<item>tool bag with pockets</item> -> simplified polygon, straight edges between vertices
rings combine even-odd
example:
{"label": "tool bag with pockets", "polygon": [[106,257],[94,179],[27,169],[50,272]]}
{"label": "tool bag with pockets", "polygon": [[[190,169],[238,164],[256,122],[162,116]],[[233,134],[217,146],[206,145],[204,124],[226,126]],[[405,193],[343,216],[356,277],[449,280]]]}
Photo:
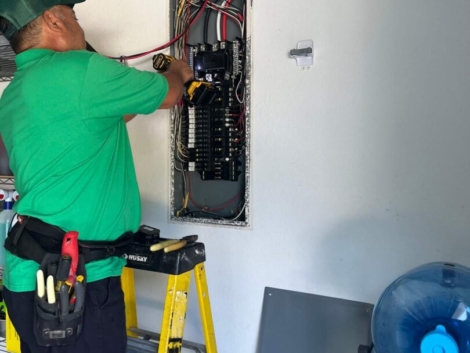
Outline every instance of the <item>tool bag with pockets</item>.
{"label": "tool bag with pockets", "polygon": [[[76,271],[74,276],[68,277],[71,266],[65,262],[69,261],[62,252],[63,244],[66,234],[62,229],[32,217],[19,217],[19,221],[11,229],[5,242],[5,248],[13,254],[24,259],[33,260],[41,265],[37,278],[42,283],[35,293],[35,316],[34,329],[36,340],[40,346],[56,346],[73,345],[82,331],[83,315],[85,309],[86,283],[86,275],[85,264],[90,262],[115,256],[120,257],[125,254],[133,238],[133,232],[126,233],[113,242],[98,242],[78,241],[78,263],[76,263]],[[52,276],[54,292],[47,293],[47,283],[49,276]]]}
{"label": "tool bag with pockets", "polygon": [[[38,344],[42,346],[54,346],[73,345],[80,334],[82,330],[83,316],[85,305],[86,275],[85,270],[85,262],[83,256],[80,255],[77,268],[77,278],[81,275],[83,279],[80,281],[75,280],[73,286],[63,283],[56,292],[57,281],[54,281],[53,303],[52,304],[46,289],[40,294],[38,289],[35,293],[35,309],[34,332]],[[47,279],[51,275],[54,279],[60,269],[61,255],[48,253],[45,257],[40,267],[40,269],[44,275],[44,280],[47,287]],[[63,299],[63,294],[65,294],[65,302]],[[63,292],[64,287],[67,290]]]}

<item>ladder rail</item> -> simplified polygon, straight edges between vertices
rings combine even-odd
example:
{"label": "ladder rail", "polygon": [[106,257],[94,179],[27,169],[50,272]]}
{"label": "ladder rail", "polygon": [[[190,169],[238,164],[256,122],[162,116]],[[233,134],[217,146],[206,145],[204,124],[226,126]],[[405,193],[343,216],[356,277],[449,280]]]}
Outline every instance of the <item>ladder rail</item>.
{"label": "ladder rail", "polygon": [[162,329],[158,351],[158,353],[180,353],[182,349],[182,343],[187,307],[190,282],[191,276],[191,272],[187,272],[179,275],[169,275],[162,322]]}
{"label": "ladder rail", "polygon": [[217,353],[217,348],[214,328],[211,309],[209,293],[204,262],[195,266],[194,272],[197,291],[200,311],[203,331],[207,352],[208,353]]}

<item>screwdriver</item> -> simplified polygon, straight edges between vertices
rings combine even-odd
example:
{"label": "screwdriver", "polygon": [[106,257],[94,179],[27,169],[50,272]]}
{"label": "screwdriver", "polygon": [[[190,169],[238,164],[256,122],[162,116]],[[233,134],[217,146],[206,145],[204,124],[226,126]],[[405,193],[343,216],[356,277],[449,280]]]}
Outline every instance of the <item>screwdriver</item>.
{"label": "screwdriver", "polygon": [[47,300],[49,304],[55,304],[56,300],[55,293],[54,279],[53,276],[49,275],[47,279]]}
{"label": "screwdriver", "polygon": [[171,239],[169,240],[163,241],[159,243],[155,244],[154,244],[150,247],[150,251],[155,252],[161,250],[170,245],[178,243],[181,240],[177,239]]}
{"label": "screwdriver", "polygon": [[181,239],[176,243],[168,246],[164,248],[164,252],[167,253],[181,249],[189,243],[193,243],[197,241],[198,240],[198,236],[196,235],[189,235],[191,236],[186,236]]}
{"label": "screwdriver", "polygon": [[37,273],[37,293],[39,298],[43,298],[45,295],[45,281],[44,274],[42,270],[38,270]]}

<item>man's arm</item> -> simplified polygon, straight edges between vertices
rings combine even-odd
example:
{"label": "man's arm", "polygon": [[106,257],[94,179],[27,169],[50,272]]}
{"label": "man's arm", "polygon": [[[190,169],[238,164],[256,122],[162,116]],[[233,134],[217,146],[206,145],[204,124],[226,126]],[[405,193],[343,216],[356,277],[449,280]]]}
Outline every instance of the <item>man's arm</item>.
{"label": "man's arm", "polygon": [[128,115],[125,115],[124,118],[125,123],[128,123],[129,122],[137,116],[137,114],[132,114]]}
{"label": "man's arm", "polygon": [[170,65],[167,71],[162,74],[166,78],[168,82],[169,90],[167,95],[165,99],[159,108],[160,109],[168,109],[174,107],[179,101],[182,97],[186,89],[184,85],[193,78],[193,74],[192,70],[186,62],[182,60],[174,60]]}
{"label": "man's arm", "polygon": [[[162,74],[167,80],[169,88],[168,93],[165,99],[159,108],[160,109],[168,109],[174,107],[179,101],[182,97],[186,89],[185,84],[187,82],[193,78],[193,73],[190,67],[186,62],[181,60],[173,61],[167,71]],[[136,117],[136,114],[131,114],[129,115],[125,115],[124,118],[125,123],[129,122]]]}
{"label": "man's arm", "polygon": [[[176,63],[172,67],[169,74],[169,78],[160,74],[146,71],[140,71],[131,67],[127,67],[100,55],[94,54],[89,54],[88,67],[85,75],[80,99],[83,116],[87,119],[91,119],[103,117],[112,117],[122,119],[124,115],[135,114],[150,114],[160,108],[169,108],[175,105],[181,97],[184,89],[184,83],[192,77],[192,71],[184,61]],[[105,124],[106,119],[100,122]],[[112,125],[113,119],[109,119]],[[165,105],[161,105],[166,100]]]}
{"label": "man's arm", "polygon": [[[193,78],[193,73],[191,69],[184,60],[177,60],[170,65],[167,72],[163,74],[166,78],[168,82],[169,86],[169,90],[168,94],[166,98],[162,104],[159,109],[167,109],[171,108],[178,103],[184,93],[185,89],[184,84],[188,81]],[[127,123],[134,119],[138,114],[131,114],[129,115],[125,115],[124,118],[125,123]],[[97,53],[97,52],[87,41],[86,43],[87,47],[85,48],[89,51]],[[181,87],[180,82],[183,81],[183,87]]]}

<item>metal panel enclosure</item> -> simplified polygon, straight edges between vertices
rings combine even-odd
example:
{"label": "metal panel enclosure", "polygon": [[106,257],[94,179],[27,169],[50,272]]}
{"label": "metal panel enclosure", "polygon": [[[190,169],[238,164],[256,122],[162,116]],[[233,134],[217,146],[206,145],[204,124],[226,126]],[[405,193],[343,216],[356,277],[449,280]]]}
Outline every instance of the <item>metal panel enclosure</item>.
{"label": "metal panel enclosure", "polygon": [[262,318],[259,339],[259,353],[316,352],[346,353],[357,352],[360,345],[371,345],[371,339],[370,327],[373,305],[364,303],[304,293],[266,287],[264,295]]}

